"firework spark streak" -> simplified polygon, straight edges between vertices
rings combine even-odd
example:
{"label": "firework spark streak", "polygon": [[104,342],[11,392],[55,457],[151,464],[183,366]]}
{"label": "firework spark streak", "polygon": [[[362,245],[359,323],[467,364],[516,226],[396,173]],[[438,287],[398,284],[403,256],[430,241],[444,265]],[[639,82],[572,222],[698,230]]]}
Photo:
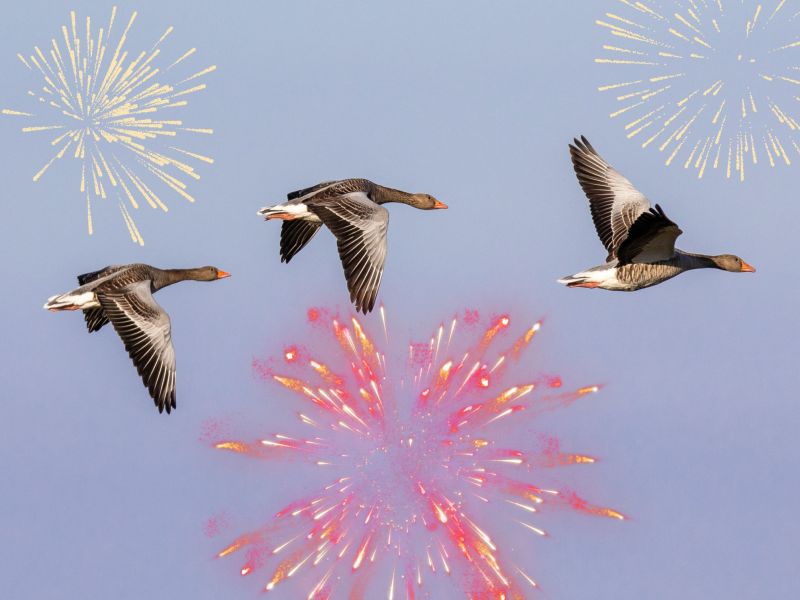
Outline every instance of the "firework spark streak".
{"label": "firework spark streak", "polygon": [[117,20],[117,9],[113,6],[107,26],[94,27],[89,16],[82,20],[72,10],[68,25],[62,26],[60,36],[42,49],[36,46],[30,56],[17,55],[22,64],[41,80],[38,89],[27,94],[39,109],[35,112],[3,108],[2,114],[29,119],[36,122],[21,129],[26,133],[47,132],[56,136],[49,141],[55,153],[32,177],[37,182],[58,159],[73,158],[81,165],[77,189],[86,202],[88,233],[93,234],[92,202],[114,197],[130,238],[141,246],[144,241],[131,213],[143,203],[166,212],[168,208],[156,187],[173,192],[190,202],[195,200],[187,191],[186,178],[200,179],[191,162],[213,163],[213,159],[177,146],[175,141],[180,133],[212,134],[212,129],[187,127],[178,117],[180,108],[187,106],[189,96],[206,88],[201,78],[217,69],[214,65],[176,77],[177,84],[161,83],[157,79],[185,67],[184,61],[197,51],[191,48],[163,67],[156,66],[161,58],[162,44],[174,29],[170,26],[149,50],[135,54],[128,51],[125,45],[137,13],[132,14],[126,24]]}
{"label": "firework spark streak", "polygon": [[800,122],[797,111],[800,98],[800,39],[797,33],[800,11],[797,0],[778,0],[762,3],[749,0],[683,0],[668,2],[618,0],[613,9],[595,22],[610,35],[596,63],[612,67],[618,78],[598,87],[602,93],[615,96],[617,107],[610,116],[623,122],[627,137],[637,139],[643,148],[656,148],[666,155],[666,165],[677,164],[695,171],[700,179],[711,169],[744,182],[747,164],[790,165],[800,152]]}
{"label": "firework spark streak", "polygon": [[[306,584],[304,595],[309,599],[346,595],[351,598],[402,598],[429,597],[428,577],[449,576],[448,584],[470,598],[521,598],[538,585],[491,530],[499,515],[528,536],[547,536],[538,522],[538,514],[560,508],[622,521],[621,512],[591,504],[569,489],[552,489],[534,481],[552,468],[593,463],[592,457],[561,451],[557,439],[525,435],[528,447],[520,449],[505,446],[510,426],[529,425],[537,416],[593,395],[599,388],[592,385],[564,392],[558,377],[541,376],[510,384],[504,381],[505,370],[520,358],[541,327],[535,322],[514,339],[509,316],[494,317],[481,329],[474,311],[441,325],[426,343],[409,345],[394,362],[354,317],[345,322],[313,308],[308,319],[330,339],[331,355],[324,357],[298,346],[287,346],[279,359],[255,362],[257,373],[294,394],[297,400],[297,421],[294,430],[248,441],[215,438],[213,448],[265,460],[299,460],[320,471],[324,484],[314,492],[290,502],[266,525],[237,537],[218,553],[218,557],[240,556],[238,566],[242,577],[260,572],[265,591],[296,575]],[[389,372],[389,364],[405,363],[404,376],[396,380]],[[381,308],[381,335],[390,343],[385,311]],[[478,338],[471,346],[462,340],[461,330]]]}

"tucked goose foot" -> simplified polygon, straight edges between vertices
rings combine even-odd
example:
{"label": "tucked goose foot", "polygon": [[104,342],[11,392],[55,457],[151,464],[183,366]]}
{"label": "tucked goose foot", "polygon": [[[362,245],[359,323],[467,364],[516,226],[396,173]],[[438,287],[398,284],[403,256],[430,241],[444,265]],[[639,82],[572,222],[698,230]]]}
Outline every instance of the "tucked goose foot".
{"label": "tucked goose foot", "polygon": [[598,287],[600,285],[599,282],[576,282],[574,283],[568,283],[567,286],[570,287],[575,287],[594,288]]}
{"label": "tucked goose foot", "polygon": [[276,219],[288,221],[295,220],[299,216],[294,214],[286,213],[278,213],[274,214],[266,215],[266,220]]}

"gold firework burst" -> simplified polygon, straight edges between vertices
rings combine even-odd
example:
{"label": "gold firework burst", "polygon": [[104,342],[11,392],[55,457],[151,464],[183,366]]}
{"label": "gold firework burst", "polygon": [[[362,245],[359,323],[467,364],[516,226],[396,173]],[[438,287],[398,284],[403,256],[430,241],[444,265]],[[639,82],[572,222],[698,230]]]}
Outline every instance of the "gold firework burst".
{"label": "gold firework burst", "polygon": [[616,12],[609,12],[595,22],[612,36],[595,62],[625,73],[619,80],[599,86],[599,91],[614,95],[618,106],[609,116],[623,120],[627,138],[637,138],[643,148],[653,147],[666,154],[666,166],[675,163],[695,170],[699,179],[712,169],[744,181],[746,164],[790,165],[800,152],[800,119],[797,115],[800,89],[800,36],[796,30],[800,22],[800,7],[796,0],[777,0],[771,3],[746,0],[682,0],[661,3],[650,0],[617,0]]}
{"label": "gold firework burst", "polygon": [[113,6],[108,25],[93,31],[90,16],[80,23],[75,12],[71,10],[69,24],[61,26],[61,39],[51,38],[50,48],[36,48],[28,57],[17,54],[22,64],[43,80],[37,89],[28,91],[28,95],[43,109],[40,113],[3,108],[2,114],[38,120],[39,124],[22,127],[23,132],[57,132],[50,142],[56,153],[32,176],[37,182],[58,159],[75,158],[80,164],[79,190],[86,203],[88,233],[93,234],[92,203],[115,199],[129,235],[134,242],[143,245],[144,241],[131,213],[143,204],[166,212],[168,208],[158,189],[175,193],[191,203],[195,199],[187,191],[186,178],[200,179],[191,162],[213,163],[213,159],[177,146],[176,139],[182,133],[212,134],[212,129],[187,127],[174,113],[188,104],[187,97],[206,88],[200,79],[217,68],[213,65],[182,78],[175,85],[157,80],[195,53],[197,48],[188,49],[164,69],[158,66],[162,43],[174,31],[171,25],[149,50],[135,54],[128,51],[125,45],[137,13],[133,12],[117,39],[115,28],[117,8]]}

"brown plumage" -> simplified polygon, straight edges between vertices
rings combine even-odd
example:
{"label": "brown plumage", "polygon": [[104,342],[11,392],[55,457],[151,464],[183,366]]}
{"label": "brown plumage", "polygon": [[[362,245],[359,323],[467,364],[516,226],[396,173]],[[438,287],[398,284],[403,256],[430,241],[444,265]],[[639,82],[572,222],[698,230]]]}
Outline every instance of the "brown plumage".
{"label": "brown plumage", "polygon": [[50,298],[43,308],[54,311],[82,309],[89,333],[97,331],[110,321],[122,340],[138,372],[160,412],[176,409],[175,377],[175,356],[171,338],[171,323],[168,315],[154,299],[152,294],[169,285],[185,280],[208,281],[229,277],[228,273],[211,266],[191,269],[175,269],[163,270],[145,264],[111,265],[100,270],[78,275],[79,288]]}
{"label": "brown plumage", "polygon": [[675,241],[683,232],[665,213],[660,205],[651,206],[646,197],[599,155],[584,136],[569,146],[574,169],[580,185],[589,200],[590,210],[597,233],[608,252],[606,263],[563,278],[558,281],[570,287],[595,287],[618,291],[633,291],[661,283],[685,271],[700,268],[716,268],[733,272],[751,272],[755,269],[736,256],[727,254],[715,256],[687,253],[675,248]]}
{"label": "brown plumage", "polygon": [[402,203],[423,210],[448,208],[429,194],[413,194],[379,185],[365,179],[347,179],[324,182],[308,188],[291,192],[287,196],[287,203],[263,208],[257,212],[267,219],[283,219],[280,248],[281,261],[288,263],[311,239],[324,223],[335,236],[351,299],[357,310],[366,313],[373,309],[383,273],[386,251],[386,236],[388,228],[389,212],[381,205],[392,202]]}

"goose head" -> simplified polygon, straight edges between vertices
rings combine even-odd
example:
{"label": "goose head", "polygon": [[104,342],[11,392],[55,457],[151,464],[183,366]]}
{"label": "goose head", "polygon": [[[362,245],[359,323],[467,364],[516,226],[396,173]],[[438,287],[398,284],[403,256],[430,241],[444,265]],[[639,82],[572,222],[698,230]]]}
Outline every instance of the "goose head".
{"label": "goose head", "polygon": [[729,254],[718,255],[712,258],[717,268],[732,272],[755,272],[756,269],[737,256]]}
{"label": "goose head", "polygon": [[228,277],[230,277],[230,273],[224,271],[212,266],[205,266],[197,269],[195,275],[196,275],[195,279],[199,281],[212,281]]}
{"label": "goose head", "polygon": [[419,193],[417,194],[411,194],[408,203],[416,208],[424,210],[441,209],[445,209],[449,207],[431,195]]}

